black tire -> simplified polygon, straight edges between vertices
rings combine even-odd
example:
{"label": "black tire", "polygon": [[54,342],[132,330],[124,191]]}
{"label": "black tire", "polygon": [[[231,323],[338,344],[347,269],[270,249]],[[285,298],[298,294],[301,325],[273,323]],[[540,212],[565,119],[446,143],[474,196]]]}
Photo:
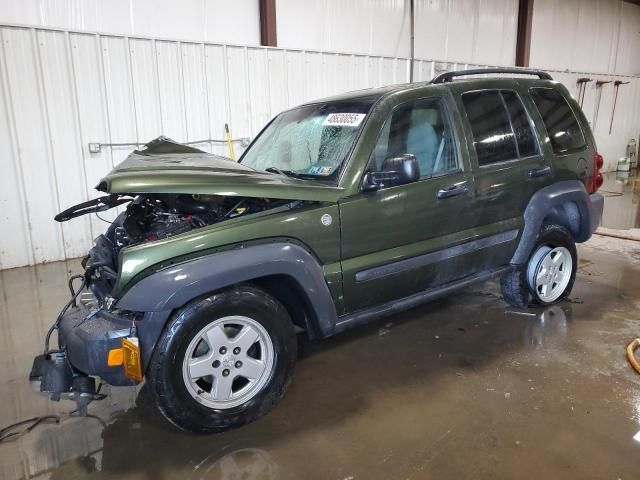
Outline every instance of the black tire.
{"label": "black tire", "polygon": [[[550,305],[560,302],[570,294],[574,284],[577,270],[577,253],[574,240],[569,231],[564,227],[552,224],[543,224],[530,255],[526,263],[522,265],[512,265],[506,273],[501,277],[501,289],[504,300],[509,304],[518,308],[525,308],[531,305]],[[536,253],[542,247],[564,247],[570,252],[572,259],[572,269],[569,281],[561,295],[557,298],[550,302],[543,300],[527,279],[527,271],[532,261],[535,261]]]}
{"label": "black tire", "polygon": [[[258,288],[248,285],[241,285],[211,295],[193,302],[176,312],[157,344],[147,371],[147,380],[151,399],[162,415],[175,426],[183,430],[200,433],[216,433],[245,425],[265,415],[284,394],[291,380],[297,353],[296,337],[293,324],[286,309],[274,298]],[[183,377],[183,361],[191,340],[205,327],[217,319],[231,315],[243,315],[257,321],[267,332],[273,345],[274,363],[270,376],[260,391],[241,405],[220,409],[209,408],[196,400],[189,391]]]}

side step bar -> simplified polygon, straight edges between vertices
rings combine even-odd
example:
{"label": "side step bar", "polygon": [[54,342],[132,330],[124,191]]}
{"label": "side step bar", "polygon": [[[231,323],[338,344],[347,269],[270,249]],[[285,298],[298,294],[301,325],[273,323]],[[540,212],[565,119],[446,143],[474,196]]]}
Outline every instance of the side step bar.
{"label": "side step bar", "polygon": [[346,330],[392,314],[400,312],[414,307],[423,303],[443,297],[470,285],[492,279],[504,273],[509,267],[505,266],[497,269],[472,275],[453,282],[426,290],[401,299],[391,301],[380,305],[357,311],[353,313],[340,316],[334,330],[334,334],[342,332]]}

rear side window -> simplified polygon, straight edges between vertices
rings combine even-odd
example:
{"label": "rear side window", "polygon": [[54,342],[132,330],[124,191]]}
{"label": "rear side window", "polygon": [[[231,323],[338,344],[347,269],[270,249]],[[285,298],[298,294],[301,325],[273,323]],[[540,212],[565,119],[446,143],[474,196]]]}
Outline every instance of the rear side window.
{"label": "rear side window", "polygon": [[527,114],[521,101],[517,94],[512,91],[501,91],[510,116],[520,158],[527,157],[538,154],[537,145]]}
{"label": "rear side window", "polygon": [[475,148],[479,164],[483,165],[510,160],[518,158],[514,136],[506,110],[499,91],[481,91],[462,94],[462,99],[472,130]]}
{"label": "rear side window", "polygon": [[533,156],[539,153],[537,142],[534,135],[529,118],[519,97],[514,91],[506,90],[487,90],[466,93],[461,96],[471,127],[474,139],[474,143],[479,165],[484,165]]}
{"label": "rear side window", "polygon": [[577,120],[565,98],[557,91],[551,88],[532,88],[530,91],[532,98],[538,109],[543,119],[554,153],[561,153],[582,149],[586,146],[584,136]]}

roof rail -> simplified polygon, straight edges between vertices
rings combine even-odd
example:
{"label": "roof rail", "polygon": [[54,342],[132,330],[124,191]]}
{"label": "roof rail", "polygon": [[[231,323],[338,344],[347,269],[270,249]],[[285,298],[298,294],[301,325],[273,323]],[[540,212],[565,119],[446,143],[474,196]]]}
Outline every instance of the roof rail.
{"label": "roof rail", "polygon": [[519,74],[536,76],[544,80],[554,80],[549,73],[539,70],[512,68],[486,68],[482,69],[474,69],[446,72],[435,77],[430,83],[433,84],[438,84],[450,82],[456,77],[471,75],[488,74]]}

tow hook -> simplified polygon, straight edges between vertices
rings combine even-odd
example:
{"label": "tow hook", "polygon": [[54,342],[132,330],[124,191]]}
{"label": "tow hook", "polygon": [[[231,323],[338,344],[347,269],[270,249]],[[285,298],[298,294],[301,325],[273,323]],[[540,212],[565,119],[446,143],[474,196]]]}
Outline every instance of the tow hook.
{"label": "tow hook", "polygon": [[43,354],[35,357],[29,379],[33,389],[37,391],[49,394],[51,400],[58,401],[62,398],[76,401],[76,412],[82,416],[87,416],[87,407],[92,401],[102,399],[106,397],[96,389],[95,379],[74,370],[67,357],[66,352],[61,351],[56,353]]}

